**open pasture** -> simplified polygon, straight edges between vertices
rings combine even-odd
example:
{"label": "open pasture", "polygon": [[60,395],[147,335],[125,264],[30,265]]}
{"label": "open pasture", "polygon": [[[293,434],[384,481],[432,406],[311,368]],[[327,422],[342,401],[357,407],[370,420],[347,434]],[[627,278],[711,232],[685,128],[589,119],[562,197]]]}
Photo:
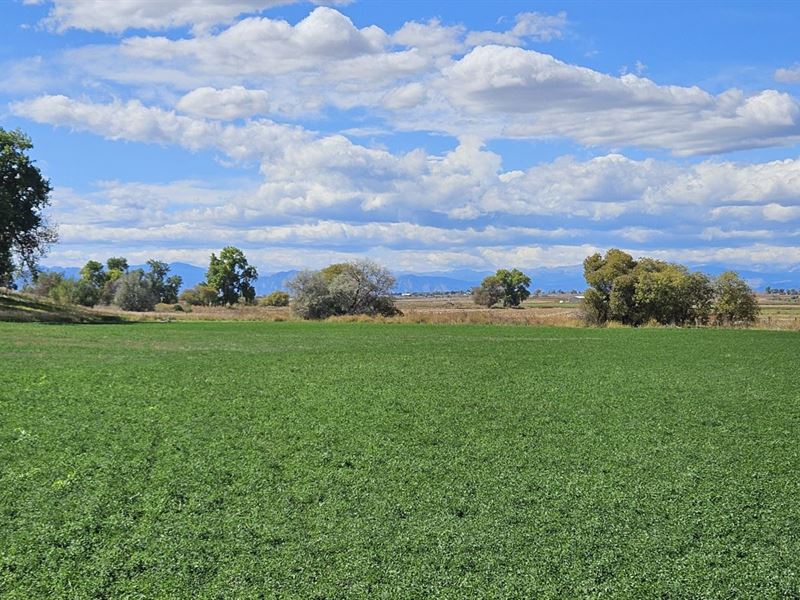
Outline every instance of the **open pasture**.
{"label": "open pasture", "polygon": [[699,329],[605,329],[292,322],[180,322],[109,325],[0,324],[0,596],[5,598],[166,597],[430,598],[483,597],[798,597],[800,585],[800,336],[791,332]]}

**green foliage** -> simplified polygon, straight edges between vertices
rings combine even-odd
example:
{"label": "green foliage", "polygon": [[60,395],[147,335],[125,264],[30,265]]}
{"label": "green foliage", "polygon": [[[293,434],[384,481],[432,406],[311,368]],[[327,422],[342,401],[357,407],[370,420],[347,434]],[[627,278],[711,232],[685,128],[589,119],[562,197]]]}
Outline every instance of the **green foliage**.
{"label": "green foliage", "polygon": [[154,310],[155,306],[159,300],[157,291],[153,287],[152,279],[141,269],[136,269],[121,276],[116,283],[116,290],[114,298],[114,303],[124,310],[141,312]]}
{"label": "green foliage", "polygon": [[193,306],[209,306],[217,302],[218,296],[216,290],[204,283],[200,283],[194,287],[183,291],[179,297],[180,301]]}
{"label": "green foliage", "polygon": [[586,280],[592,287],[586,291],[583,303],[584,320],[593,324],[602,324],[610,320],[634,326],[651,322],[678,325],[699,325],[707,323],[714,309],[715,287],[707,276],[698,272],[690,272],[685,266],[648,258],[634,261],[631,256],[617,249],[610,249],[604,257],[597,253],[584,260],[584,272]]}
{"label": "green foliage", "polygon": [[632,271],[636,263],[629,254],[617,249],[610,249],[603,258],[598,252],[584,259],[584,275],[588,284],[603,294],[609,296],[612,290],[615,278],[628,274]]}
{"label": "green foliage", "polygon": [[55,288],[63,282],[64,277],[61,273],[45,271],[38,273],[32,284],[27,287],[24,291],[34,294],[41,297],[52,297],[51,295],[54,288]]}
{"label": "green foliage", "polygon": [[348,263],[336,263],[328,266],[320,270],[321,275],[327,283],[331,283],[334,279],[342,274],[346,271],[348,267]]}
{"label": "green foliage", "polygon": [[108,280],[108,277],[104,270],[103,264],[97,261],[89,260],[80,271],[80,279],[98,289],[101,289]]}
{"label": "green foliage", "polygon": [[105,274],[105,282],[103,283],[100,295],[100,302],[107,305],[113,303],[115,292],[116,294],[116,283],[121,276],[128,271],[129,266],[126,258],[122,257],[112,257],[107,260],[106,265],[107,270]]}
{"label": "green foliage", "polygon": [[798,407],[800,337],[796,333],[713,329],[578,329],[313,323],[181,322],[102,327],[0,324],[2,359],[0,457],[0,597],[10,598],[796,598],[800,592],[797,569],[800,546]]}
{"label": "green foliage", "polygon": [[243,252],[237,248],[229,246],[223,249],[218,258],[215,254],[211,255],[209,267],[207,274],[207,285],[216,290],[217,296],[215,303],[232,306],[238,302],[241,297],[248,305],[255,301],[255,289],[251,283],[257,279],[258,275],[256,268],[249,264]]}
{"label": "green foliage", "polygon": [[38,260],[57,239],[55,230],[47,225],[43,212],[49,204],[51,188],[49,181],[45,179],[28,155],[32,145],[30,138],[20,131],[7,131],[0,127],[0,287],[11,287],[15,270],[28,269],[35,277]]}
{"label": "green foliage", "polygon": [[609,319],[610,306],[608,298],[600,291],[594,288],[588,288],[585,292],[581,307],[583,318],[588,324],[595,325],[604,325]]}
{"label": "green foliage", "polygon": [[260,304],[264,306],[281,307],[289,306],[290,302],[290,297],[288,293],[283,291],[274,291],[261,299]]}
{"label": "green foliage", "polygon": [[147,275],[150,280],[153,291],[158,298],[158,302],[166,304],[174,304],[178,302],[179,291],[183,281],[181,276],[175,275],[167,277],[170,268],[168,264],[164,262],[155,260],[148,260],[147,264],[149,268]]}
{"label": "green foliage", "polygon": [[369,260],[363,260],[354,262],[332,265],[320,271],[305,271],[298,274],[288,285],[294,299],[293,306],[295,313],[306,319],[323,319],[331,316],[360,314],[392,316],[400,313],[390,295],[395,283],[395,279],[388,270]]}
{"label": "green foliage", "polygon": [[716,278],[714,285],[716,298],[714,308],[718,321],[722,324],[750,324],[754,322],[760,310],[755,295],[747,284],[734,271],[726,271]]}
{"label": "green foliage", "polygon": [[517,269],[508,270],[506,269],[501,269],[497,271],[496,275],[504,289],[503,302],[504,306],[509,307],[519,306],[521,302],[527,299],[530,295],[529,287],[531,283],[531,278]]}
{"label": "green foliage", "polygon": [[485,277],[480,286],[473,289],[472,296],[475,303],[489,307],[501,302],[506,307],[515,307],[530,296],[529,287],[532,279],[517,269],[499,269],[495,275]]}
{"label": "green foliage", "polygon": [[128,271],[129,267],[127,259],[123,257],[110,257],[107,261],[106,265],[109,273],[109,276],[116,280],[123,273]]}
{"label": "green foliage", "polygon": [[472,293],[472,298],[475,303],[482,306],[489,307],[493,306],[500,302],[504,296],[504,288],[502,283],[496,276],[492,275],[483,279],[480,286],[473,288]]}
{"label": "green foliage", "polygon": [[51,287],[48,294],[49,298],[62,305],[73,304],[89,307],[95,306],[100,301],[100,290],[88,280],[82,279],[77,280],[70,278],[64,278],[62,277],[60,281]]}

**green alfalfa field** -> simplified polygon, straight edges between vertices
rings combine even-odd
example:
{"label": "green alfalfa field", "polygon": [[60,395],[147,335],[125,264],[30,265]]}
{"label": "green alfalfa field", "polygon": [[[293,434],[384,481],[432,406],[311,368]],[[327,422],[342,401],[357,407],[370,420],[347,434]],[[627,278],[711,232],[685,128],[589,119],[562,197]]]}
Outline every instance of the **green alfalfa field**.
{"label": "green alfalfa field", "polygon": [[800,334],[788,332],[698,329],[601,329],[349,323],[182,322],[103,325],[0,324],[0,598],[332,598],[799,597],[800,582]]}

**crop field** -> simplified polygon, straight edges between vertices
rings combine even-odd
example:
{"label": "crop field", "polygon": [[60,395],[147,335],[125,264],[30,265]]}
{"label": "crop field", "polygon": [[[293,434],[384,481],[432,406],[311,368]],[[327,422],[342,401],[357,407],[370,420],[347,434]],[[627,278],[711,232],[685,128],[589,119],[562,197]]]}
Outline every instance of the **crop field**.
{"label": "crop field", "polygon": [[0,598],[444,598],[615,597],[800,597],[800,335],[792,332],[701,329],[611,329],[351,323],[187,322],[103,325],[0,324]]}

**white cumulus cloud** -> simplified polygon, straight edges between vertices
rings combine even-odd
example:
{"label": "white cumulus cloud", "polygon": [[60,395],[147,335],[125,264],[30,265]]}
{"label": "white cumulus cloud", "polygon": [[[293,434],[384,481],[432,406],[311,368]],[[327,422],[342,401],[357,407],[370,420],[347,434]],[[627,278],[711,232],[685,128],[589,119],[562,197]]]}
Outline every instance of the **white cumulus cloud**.
{"label": "white cumulus cloud", "polygon": [[249,90],[239,85],[224,89],[217,89],[210,87],[204,87],[198,88],[183,96],[175,106],[180,111],[195,116],[221,120],[230,120],[249,117],[269,112],[270,106],[268,93],[262,90]]}

